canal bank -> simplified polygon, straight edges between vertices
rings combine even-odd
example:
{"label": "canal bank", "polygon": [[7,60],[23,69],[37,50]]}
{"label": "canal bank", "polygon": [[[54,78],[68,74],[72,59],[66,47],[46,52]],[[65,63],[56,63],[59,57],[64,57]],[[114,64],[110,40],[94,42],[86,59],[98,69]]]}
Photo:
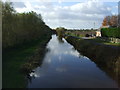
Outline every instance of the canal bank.
{"label": "canal bank", "polygon": [[20,45],[13,48],[10,48],[3,52],[3,58],[2,69],[3,67],[2,74],[2,88],[26,88],[27,82],[28,84],[27,80],[28,82],[27,74],[33,70],[35,68],[41,64],[46,51],[46,46],[50,39],[51,39],[51,35],[47,35],[45,36],[44,36],[38,39],[39,40],[34,40],[28,43],[24,44],[20,46]]}
{"label": "canal bank", "polygon": [[83,55],[87,56],[89,58],[94,62],[95,62],[98,67],[102,70],[106,72],[106,74],[113,78],[119,85],[120,87],[120,47],[117,47],[106,45],[101,44],[89,41],[90,40],[87,40],[76,38],[70,36],[66,36],[65,38],[70,44],[74,46],[75,49]]}

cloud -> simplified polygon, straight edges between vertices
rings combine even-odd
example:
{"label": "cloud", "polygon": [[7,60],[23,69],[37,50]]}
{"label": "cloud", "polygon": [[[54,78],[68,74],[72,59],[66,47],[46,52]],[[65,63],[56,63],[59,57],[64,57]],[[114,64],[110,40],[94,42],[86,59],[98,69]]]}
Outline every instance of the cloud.
{"label": "cloud", "polygon": [[[20,13],[23,12],[27,12],[34,11],[34,9],[30,2],[24,2],[24,7],[15,7],[15,10]],[[15,3],[16,5],[16,2],[13,2],[13,5]]]}
{"label": "cloud", "polygon": [[104,5],[105,4],[101,2],[101,3],[97,1],[91,0],[93,1],[89,1],[84,3],[79,3],[75,5],[71,6],[71,9],[74,11],[79,12],[85,14],[93,14],[91,15],[98,14],[104,14],[108,13],[109,14],[111,9],[109,8],[111,7],[107,7]]}
{"label": "cloud", "polygon": [[[67,28],[91,28],[93,27],[93,23],[96,22],[97,24],[96,28],[100,27],[101,24],[103,19],[106,15],[111,15],[111,13],[112,7],[108,5],[107,6],[104,2],[100,2],[95,0],[89,0],[84,2],[80,2],[70,5],[68,5],[66,4],[70,2],[68,2],[63,5],[63,2],[61,2],[65,0],[62,0],[62,1],[54,3],[55,2],[36,2],[32,3],[27,1],[25,2],[24,3],[25,6],[23,7],[18,6],[20,7],[15,7],[18,12],[25,12],[34,11],[38,13],[41,13],[42,16],[47,25],[48,25],[53,28],[55,28],[59,26],[63,26]],[[88,25],[86,26],[83,25]]]}
{"label": "cloud", "polygon": [[[22,2],[26,1],[33,2],[56,2],[60,3],[65,2],[79,2],[90,1],[88,0],[9,0],[12,2]],[[100,2],[119,2],[119,0],[98,0]],[[8,0],[2,0],[2,1],[6,2],[4,1],[10,1]],[[97,0],[95,0],[93,0],[95,1]]]}
{"label": "cloud", "polygon": [[15,8],[25,8],[26,7],[24,3],[25,2],[14,2],[13,5]]}

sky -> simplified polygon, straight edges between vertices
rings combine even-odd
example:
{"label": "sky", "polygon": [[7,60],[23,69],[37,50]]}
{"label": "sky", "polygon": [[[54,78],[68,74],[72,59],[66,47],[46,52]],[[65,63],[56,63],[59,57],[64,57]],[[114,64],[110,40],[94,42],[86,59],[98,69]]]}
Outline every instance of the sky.
{"label": "sky", "polygon": [[[84,29],[99,28],[102,24],[103,18],[108,15],[114,15],[118,14],[118,1],[120,0],[9,0],[9,1],[13,2],[13,6],[17,12],[21,13],[24,12],[34,11],[39,14],[41,14],[44,21],[49,27],[54,28],[60,27],[64,27],[68,29]],[[7,0],[3,0],[5,1]]]}

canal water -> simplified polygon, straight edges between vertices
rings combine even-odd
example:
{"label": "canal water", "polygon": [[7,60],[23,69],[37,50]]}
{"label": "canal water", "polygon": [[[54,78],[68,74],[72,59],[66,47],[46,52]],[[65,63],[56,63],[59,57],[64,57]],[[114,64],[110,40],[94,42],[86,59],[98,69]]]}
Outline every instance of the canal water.
{"label": "canal water", "polygon": [[49,42],[46,47],[48,50],[46,53],[41,66],[37,68],[30,74],[31,78],[31,79],[28,83],[28,88],[117,88],[118,86],[116,82],[113,79],[106,75],[106,73],[99,69],[95,63],[91,61],[88,57],[82,55],[76,50],[75,50],[73,46],[68,43],[65,39],[61,39],[56,36],[57,35],[52,35],[52,39]]}

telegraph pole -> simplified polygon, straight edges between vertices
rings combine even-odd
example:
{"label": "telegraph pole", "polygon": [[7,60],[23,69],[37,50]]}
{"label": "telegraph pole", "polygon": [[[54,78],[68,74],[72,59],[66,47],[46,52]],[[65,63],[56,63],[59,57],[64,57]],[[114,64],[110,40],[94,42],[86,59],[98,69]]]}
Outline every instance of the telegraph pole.
{"label": "telegraph pole", "polygon": [[94,30],[95,28],[95,21],[94,23]]}

